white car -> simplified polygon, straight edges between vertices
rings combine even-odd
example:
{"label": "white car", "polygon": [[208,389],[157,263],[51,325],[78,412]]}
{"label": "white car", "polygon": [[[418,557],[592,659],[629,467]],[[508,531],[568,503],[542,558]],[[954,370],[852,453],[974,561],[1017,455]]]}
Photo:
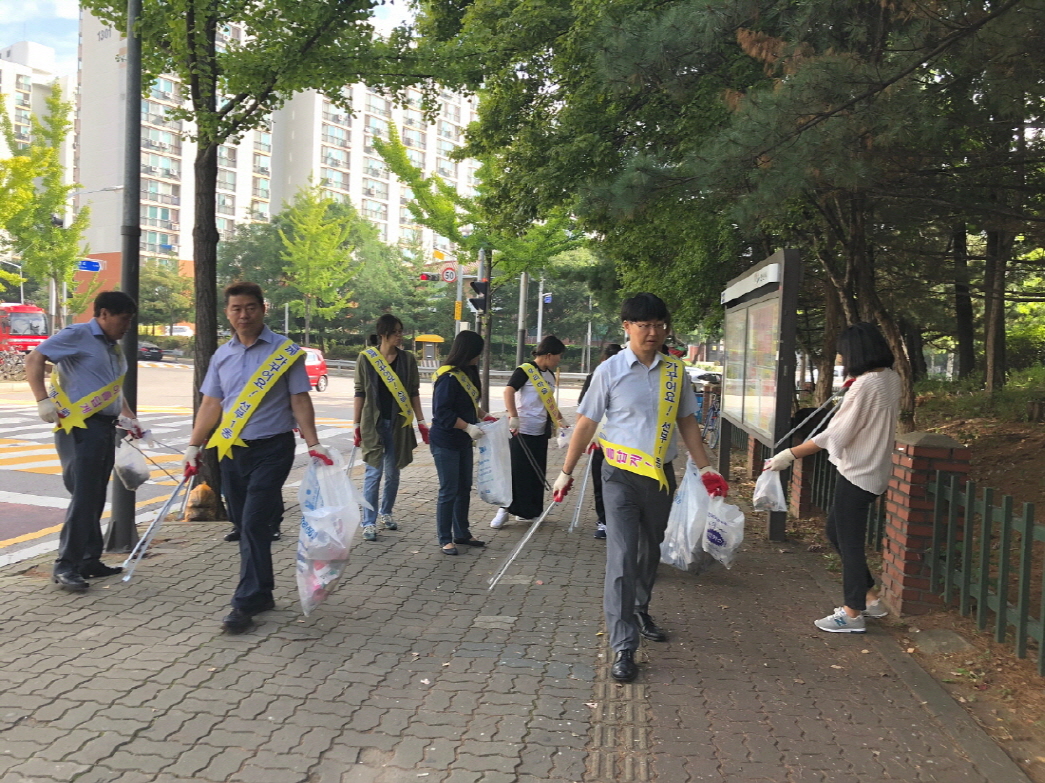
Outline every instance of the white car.
{"label": "white car", "polygon": [[180,324],[169,327],[169,336],[177,336],[194,337],[194,329],[187,325]]}

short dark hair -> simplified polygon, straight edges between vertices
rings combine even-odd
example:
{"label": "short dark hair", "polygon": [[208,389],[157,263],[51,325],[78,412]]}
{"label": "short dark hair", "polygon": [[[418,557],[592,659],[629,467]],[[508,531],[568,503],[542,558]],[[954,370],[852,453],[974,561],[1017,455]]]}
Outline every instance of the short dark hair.
{"label": "short dark hair", "polygon": [[231,297],[238,296],[251,296],[255,297],[260,305],[264,306],[264,296],[260,285],[252,282],[242,281],[237,281],[227,286],[224,290],[224,300],[226,307]]}
{"label": "short dark hair", "polygon": [[474,331],[464,330],[457,334],[451,346],[446,363],[456,369],[467,367],[471,361],[482,353],[484,346],[484,338]]}
{"label": "short dark hair", "polygon": [[560,339],[553,335],[546,335],[539,343],[533,351],[533,356],[537,357],[544,355],[559,355],[563,354],[566,348],[564,344]]}
{"label": "short dark hair", "polygon": [[113,315],[120,315],[128,313],[137,313],[137,305],[133,298],[124,292],[120,291],[106,291],[101,293],[95,298],[93,308],[95,317],[101,316],[101,310],[104,309]]}
{"label": "short dark hair", "polygon": [[607,343],[602,349],[600,356],[600,362],[604,361],[621,352],[623,348],[620,344],[614,343]]}
{"label": "short dark hair", "polygon": [[403,323],[399,318],[391,314],[386,313],[378,318],[375,324],[375,333],[369,336],[368,343],[373,346],[380,346],[380,338],[384,336],[390,336],[398,329],[403,330]]}
{"label": "short dark hair", "polygon": [[644,292],[635,295],[623,301],[621,308],[621,321],[639,322],[648,321],[662,321],[670,325],[671,321],[670,315],[667,307],[663,300],[651,293]]}
{"label": "short dark hair", "polygon": [[849,377],[858,377],[874,369],[892,367],[895,361],[895,356],[876,325],[866,322],[862,322],[853,325],[844,330],[837,339],[837,350],[842,356],[844,374]]}

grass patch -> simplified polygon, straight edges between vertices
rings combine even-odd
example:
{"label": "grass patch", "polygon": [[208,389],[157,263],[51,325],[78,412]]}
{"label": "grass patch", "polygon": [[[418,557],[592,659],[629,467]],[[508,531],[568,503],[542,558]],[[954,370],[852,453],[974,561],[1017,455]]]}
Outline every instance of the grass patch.
{"label": "grass patch", "polygon": [[1035,367],[1010,374],[1005,388],[992,394],[984,390],[980,382],[967,379],[953,381],[927,380],[919,382],[915,387],[918,410],[919,428],[930,428],[957,418],[988,418],[1003,422],[1026,422],[1028,418],[1028,406],[1031,401],[1045,399],[1045,367]]}

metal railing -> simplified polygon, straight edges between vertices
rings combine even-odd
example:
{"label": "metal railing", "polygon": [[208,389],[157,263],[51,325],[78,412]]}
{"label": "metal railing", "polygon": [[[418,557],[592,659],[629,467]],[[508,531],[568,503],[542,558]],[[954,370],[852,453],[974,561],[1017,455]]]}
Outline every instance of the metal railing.
{"label": "metal railing", "polygon": [[974,614],[977,628],[983,632],[991,624],[995,640],[1004,644],[1011,629],[1015,655],[1019,658],[1027,658],[1029,641],[1037,642],[1037,672],[1045,676],[1045,585],[1042,578],[1042,561],[1045,526],[1034,523],[1034,503],[1024,503],[1020,514],[1015,513],[1013,497],[1006,495],[997,496],[993,488],[983,488],[978,495],[975,481],[961,481],[956,475],[939,471],[927,489],[934,502],[931,546],[926,556],[930,567],[930,586],[948,605],[957,602],[959,611],[966,616]]}
{"label": "metal railing", "polygon": [[[341,376],[353,376],[355,371],[356,361],[352,360],[326,359],[328,371],[336,370],[336,373],[330,371],[330,374]],[[586,373],[560,373],[559,380],[563,388],[572,388],[581,386],[587,375]],[[515,370],[490,370],[491,381],[495,379],[506,382]],[[418,367],[421,380],[429,380],[436,369],[427,367]]]}

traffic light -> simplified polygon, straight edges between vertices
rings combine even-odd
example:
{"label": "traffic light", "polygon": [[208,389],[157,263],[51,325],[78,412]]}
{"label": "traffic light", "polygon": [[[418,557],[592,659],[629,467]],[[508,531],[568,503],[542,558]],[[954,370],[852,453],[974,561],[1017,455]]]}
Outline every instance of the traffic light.
{"label": "traffic light", "polygon": [[479,314],[483,314],[489,311],[489,282],[476,280],[469,283],[473,290],[479,296],[468,299],[468,305],[472,312]]}
{"label": "traffic light", "polygon": [[422,281],[431,281],[436,282],[441,281],[441,277],[439,274],[429,273],[421,273],[418,278]]}

